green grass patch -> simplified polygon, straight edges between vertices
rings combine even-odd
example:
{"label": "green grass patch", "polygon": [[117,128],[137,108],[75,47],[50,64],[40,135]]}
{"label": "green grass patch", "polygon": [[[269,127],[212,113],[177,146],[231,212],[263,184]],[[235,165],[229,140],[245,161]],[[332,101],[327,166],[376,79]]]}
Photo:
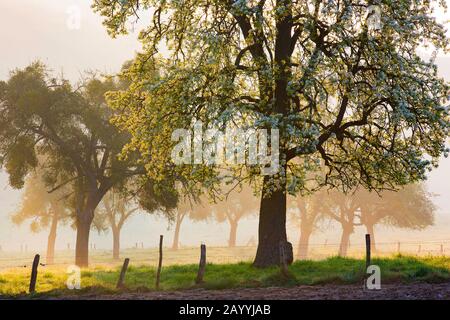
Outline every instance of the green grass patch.
{"label": "green grass patch", "polygon": [[[251,263],[223,264],[207,264],[204,283],[196,285],[194,281],[198,268],[197,264],[163,266],[161,277],[160,290],[179,290],[200,287],[208,289],[219,289],[282,286],[334,284],[349,284],[362,282],[364,275],[365,261],[357,259],[334,257],[319,261],[297,261],[289,267],[289,277],[281,274],[280,270],[276,267],[261,269],[254,268]],[[372,262],[381,268],[381,279],[382,283],[423,281],[421,282],[441,282],[450,280],[450,258],[444,257],[412,257],[399,255],[388,258],[375,258]],[[36,297],[43,295],[50,296],[84,294],[114,293],[119,291],[115,288],[120,271],[120,267],[84,269],[81,274],[82,290],[70,290],[66,288],[67,275],[64,269],[47,267],[44,271],[41,267],[38,276]],[[128,270],[126,277],[124,290],[135,291],[143,291],[154,290],[156,274],[155,267],[131,265]],[[29,283],[29,269],[18,269],[0,273],[0,295],[17,296],[26,294]]]}

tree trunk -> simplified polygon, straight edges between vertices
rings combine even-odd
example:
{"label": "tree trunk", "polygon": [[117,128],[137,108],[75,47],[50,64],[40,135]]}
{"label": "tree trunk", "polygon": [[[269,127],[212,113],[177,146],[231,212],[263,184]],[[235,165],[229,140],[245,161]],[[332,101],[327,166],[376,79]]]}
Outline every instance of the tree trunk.
{"label": "tree trunk", "polygon": [[177,216],[174,233],[174,235],[172,247],[173,250],[178,250],[179,246],[179,237],[181,225],[183,218],[181,213],[180,212]]}
{"label": "tree trunk", "polygon": [[308,257],[309,241],[311,234],[312,233],[310,229],[306,228],[301,228],[298,246],[298,259],[302,260],[306,260]]}
{"label": "tree trunk", "polygon": [[[263,186],[260,209],[259,224],[259,241],[256,255],[254,263],[254,267],[267,267],[276,265],[280,265],[280,247],[284,249],[285,262],[289,264],[293,262],[293,255],[292,244],[287,241],[286,228],[286,176],[288,159],[285,150],[284,138],[285,134],[281,130],[280,135],[279,153],[280,161],[286,161],[280,166],[279,179],[275,176],[264,176]],[[273,99],[274,105],[273,111],[285,117],[289,116],[290,98],[288,94],[288,83],[291,78],[290,50],[292,41],[292,7],[286,5],[285,0],[276,0],[276,8],[284,8],[283,12],[275,15],[276,27],[274,65],[277,70]],[[266,96],[265,87],[260,81],[260,86],[264,91],[260,92],[261,96]],[[273,90],[269,89],[269,93]],[[271,184],[271,180],[275,180]]]}
{"label": "tree trunk", "polygon": [[228,245],[230,247],[235,247],[236,245],[236,241],[238,224],[237,220],[235,221],[231,221],[230,219],[230,229]]}
{"label": "tree trunk", "polygon": [[292,245],[287,242],[286,227],[286,195],[283,189],[286,188],[279,188],[275,191],[272,191],[269,195],[265,196],[266,190],[270,190],[271,186],[268,180],[274,177],[265,176],[261,200],[258,235],[259,239],[257,251],[253,265],[256,267],[267,267],[276,265],[280,265],[280,242],[285,243],[285,252],[287,263],[292,263],[293,258]]}
{"label": "tree trunk", "polygon": [[48,238],[47,246],[46,259],[46,264],[52,264],[54,263],[54,259],[55,245],[57,233],[58,219],[58,213],[54,211],[53,215],[49,233]]}
{"label": "tree trunk", "polygon": [[77,234],[76,241],[75,260],[75,264],[80,267],[88,267],[89,261],[89,240],[91,225],[94,216],[94,212],[95,208],[88,208],[80,214],[77,218]]}
{"label": "tree trunk", "polygon": [[346,257],[347,255],[348,248],[349,244],[350,236],[352,232],[352,228],[348,227],[343,227],[342,235],[341,236],[341,240],[340,244],[339,251],[338,255],[342,257]]}
{"label": "tree trunk", "polygon": [[114,260],[118,260],[120,257],[120,228],[118,227],[112,227],[113,241],[113,258]]}
{"label": "tree trunk", "polygon": [[370,240],[371,250],[372,252],[376,252],[376,248],[374,232],[374,225],[372,224],[366,224],[367,235],[368,233],[370,236]]}

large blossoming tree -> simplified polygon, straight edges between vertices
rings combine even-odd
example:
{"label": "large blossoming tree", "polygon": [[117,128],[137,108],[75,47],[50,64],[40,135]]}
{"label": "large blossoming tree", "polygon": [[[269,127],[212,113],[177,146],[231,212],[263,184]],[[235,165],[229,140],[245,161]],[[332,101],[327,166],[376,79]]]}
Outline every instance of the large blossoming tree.
{"label": "large blossoming tree", "polygon": [[[286,235],[286,195],[309,191],[305,187],[326,185],[347,190],[359,185],[369,189],[381,189],[423,179],[427,170],[437,163],[438,158],[444,153],[449,124],[446,104],[449,87],[437,74],[435,64],[417,54],[420,47],[448,50],[448,42],[444,27],[433,18],[433,8],[444,4],[437,1],[421,0],[333,0],[329,1],[317,0],[292,1],[288,0],[163,0],[94,0],[93,8],[104,17],[104,23],[111,35],[126,33],[128,26],[141,16],[150,17],[149,24],[140,33],[143,49],[128,72],[132,82],[130,89],[110,95],[111,104],[121,112],[115,122],[134,136],[125,151],[138,149],[143,161],[149,164],[148,174],[156,179],[162,170],[170,170],[189,177],[194,182],[216,177],[214,168],[198,164],[175,166],[170,157],[175,142],[171,142],[172,129],[187,127],[197,118],[205,124],[234,123],[239,126],[280,130],[280,169],[277,174],[263,176],[259,167],[248,164],[245,168],[233,166],[234,176],[241,182],[247,180],[260,182],[262,194],[259,216],[259,243],[254,265],[260,267],[278,264],[280,247],[292,250]],[[213,189],[213,183],[208,183],[209,190]],[[322,164],[327,170],[318,169]]]}

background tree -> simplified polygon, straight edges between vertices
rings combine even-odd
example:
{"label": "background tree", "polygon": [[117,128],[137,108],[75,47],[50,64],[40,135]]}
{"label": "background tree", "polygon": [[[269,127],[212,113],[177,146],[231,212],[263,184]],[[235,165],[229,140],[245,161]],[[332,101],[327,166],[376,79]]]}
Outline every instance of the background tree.
{"label": "background tree", "polygon": [[361,213],[361,223],[367,228],[367,233],[371,235],[371,245],[374,252],[376,251],[376,240],[374,232],[374,226],[378,224],[382,224],[400,228],[420,230],[433,225],[436,207],[432,201],[432,195],[426,191],[424,184],[414,184],[406,186],[397,192],[389,191],[382,192],[381,195],[364,191],[359,192],[355,195],[360,203]]}
{"label": "background tree", "polygon": [[360,211],[360,202],[358,202],[357,197],[337,191],[331,191],[326,198],[323,198],[323,203],[322,208],[327,216],[337,221],[342,226],[342,231],[338,255],[343,257],[347,256],[348,248],[350,244],[350,237],[353,232],[355,227],[362,225]]}
{"label": "background tree", "polygon": [[172,249],[174,250],[178,250],[180,244],[180,240],[179,239],[182,222],[183,222],[185,217],[191,212],[191,207],[189,206],[179,205],[176,210],[175,221],[174,234],[172,244]]}
{"label": "background tree", "polygon": [[73,219],[73,208],[70,207],[67,201],[67,196],[70,191],[66,188],[62,188],[55,192],[49,193],[46,185],[38,171],[34,171],[26,180],[21,204],[19,210],[12,215],[12,221],[16,224],[20,225],[26,221],[31,220],[30,228],[32,232],[37,232],[49,228],[46,256],[46,264],[52,264],[54,261],[55,247],[58,225],[67,223]]}
{"label": "background tree", "polygon": [[309,241],[313,232],[317,227],[318,222],[323,218],[322,202],[323,198],[327,194],[324,192],[319,192],[312,195],[292,197],[288,198],[288,202],[292,216],[294,221],[299,224],[299,228],[300,232],[298,244],[297,255],[300,260],[304,260],[308,258]]}
{"label": "background tree", "polygon": [[253,193],[253,190],[248,186],[241,189],[230,190],[230,192],[226,192],[226,197],[211,205],[211,209],[217,221],[220,222],[226,221],[230,224],[230,229],[228,243],[228,247],[235,247],[236,245],[237,232],[239,221],[243,218],[255,214],[258,210],[259,206],[259,202]]}
{"label": "background tree", "polygon": [[38,165],[37,152],[46,156],[47,175],[53,182],[55,190],[69,183],[74,191],[74,204],[77,233],[75,263],[80,266],[88,266],[89,235],[96,208],[103,197],[113,186],[123,183],[126,179],[144,171],[135,164],[132,155],[121,161],[117,157],[130,136],[120,131],[108,122],[112,113],[105,103],[104,93],[115,88],[117,84],[111,79],[92,79],[76,90],[65,80],[58,80],[50,77],[44,65],[37,62],[22,70],[15,70],[7,82],[0,83],[0,151],[2,164],[8,172],[11,186],[21,188],[28,173]]}
{"label": "background tree", "polygon": [[384,224],[401,228],[416,229],[420,230],[433,224],[435,208],[430,195],[422,184],[413,184],[406,186],[398,191],[384,191],[379,194],[362,190],[357,190],[351,194],[346,194],[336,191],[328,193],[328,197],[323,198],[323,209],[326,215],[340,223],[342,227],[342,233],[339,251],[339,256],[346,256],[350,237],[353,232],[355,227],[365,225],[367,233],[371,235],[371,240],[372,250],[376,251],[374,228],[375,224]]}
{"label": "background tree", "polygon": [[106,220],[108,225],[112,231],[113,241],[113,259],[120,259],[120,236],[122,228],[129,219],[133,213],[135,213],[139,208],[135,205],[134,207],[132,199],[128,198],[124,194],[112,189],[102,198],[103,209],[101,213]]}
{"label": "background tree", "polygon": [[212,211],[207,201],[203,201],[206,199],[200,199],[190,196],[186,195],[182,195],[179,199],[177,206],[174,221],[175,225],[174,230],[174,236],[172,244],[172,250],[178,250],[180,243],[179,239],[180,237],[180,232],[182,223],[186,217],[193,221],[198,221],[207,220],[211,215]]}
{"label": "background tree", "polygon": [[[193,0],[188,2],[141,0],[119,1],[94,0],[93,9],[104,17],[104,23],[111,35],[125,34],[128,20],[150,15],[149,24],[140,35],[144,49],[128,72],[132,83],[128,90],[110,95],[111,104],[121,113],[116,119],[116,124],[133,134],[128,150],[139,150],[144,163],[165,167],[172,162],[171,153],[176,142],[170,144],[173,128],[189,128],[196,119],[202,120],[205,126],[217,124],[234,124],[244,128],[279,129],[280,169],[277,174],[263,176],[260,166],[234,166],[238,181],[257,181],[262,195],[259,216],[259,241],[254,266],[263,267],[279,263],[279,243],[285,243],[288,255],[293,253],[286,235],[286,190],[293,194],[305,192],[307,172],[317,172],[316,184],[338,187],[345,191],[361,186],[370,189],[392,188],[425,178],[426,170],[436,165],[441,154],[449,152],[445,147],[449,124],[446,105],[449,87],[437,74],[437,69],[433,61],[427,61],[415,52],[425,44],[431,48],[447,50],[449,44],[444,27],[433,18],[433,9],[443,5],[441,1],[407,0],[375,2],[381,13],[379,25],[374,26],[368,16],[372,2],[364,0],[335,2],[278,0],[274,1]],[[215,175],[210,166],[171,166],[177,175],[183,174],[195,184]],[[165,60],[158,62],[161,45],[165,48]],[[321,163],[328,167],[323,176],[317,168]],[[158,171],[147,170],[148,176],[158,179]],[[155,78],[155,70],[161,70]],[[213,183],[205,183],[212,189]]]}

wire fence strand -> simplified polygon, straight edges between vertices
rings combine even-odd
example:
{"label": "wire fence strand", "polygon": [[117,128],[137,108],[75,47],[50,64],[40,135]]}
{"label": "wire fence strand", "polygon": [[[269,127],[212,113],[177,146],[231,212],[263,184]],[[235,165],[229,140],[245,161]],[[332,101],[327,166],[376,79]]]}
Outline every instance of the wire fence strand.
{"label": "wire fence strand", "polygon": [[[417,256],[445,256],[450,255],[450,239],[445,239],[435,240],[397,241],[382,241],[374,243],[373,252],[374,257],[381,257],[398,254]],[[239,246],[235,247],[208,247],[208,263],[228,263],[251,262],[256,252],[256,246]],[[184,264],[197,264],[199,256],[199,247],[182,247],[175,250],[165,247],[165,265]],[[158,258],[158,248],[140,248],[123,249],[119,256],[130,258],[133,264],[152,267],[156,266]],[[0,271],[18,268],[31,268],[34,254],[0,252]],[[316,260],[337,256],[342,243],[324,241],[324,243],[310,243],[307,248],[308,259]],[[90,251],[90,266],[116,267],[122,265],[122,260],[113,260],[112,251],[108,250],[95,249]],[[41,267],[61,267],[72,265],[75,259],[74,253],[70,253],[65,250],[55,254],[52,262],[46,263],[44,254]],[[349,243],[346,249],[347,256],[361,258],[365,251],[365,243]],[[299,250],[301,246],[294,246],[294,255]]]}

